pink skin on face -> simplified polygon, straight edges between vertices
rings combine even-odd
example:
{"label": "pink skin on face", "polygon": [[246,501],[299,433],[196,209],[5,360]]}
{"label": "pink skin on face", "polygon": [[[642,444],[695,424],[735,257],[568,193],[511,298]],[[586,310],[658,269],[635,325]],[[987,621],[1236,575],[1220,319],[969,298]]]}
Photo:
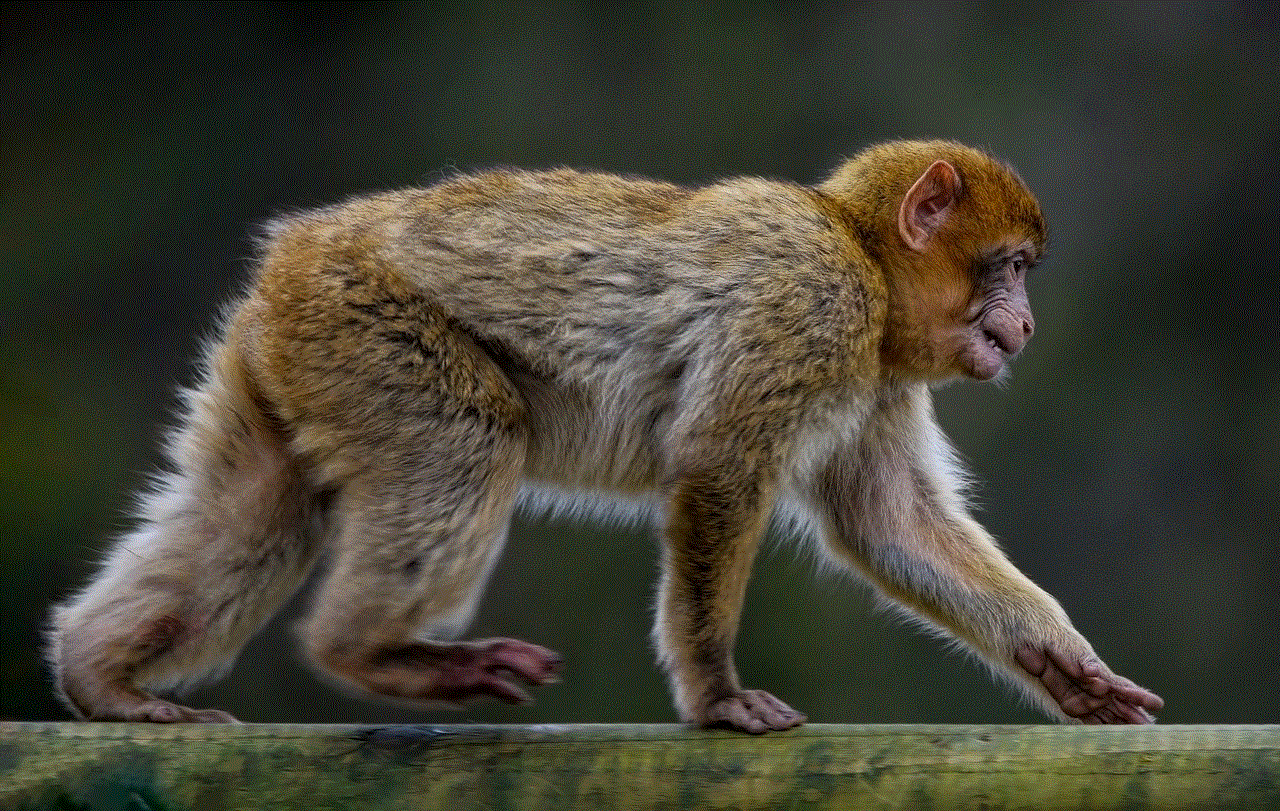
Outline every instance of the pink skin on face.
{"label": "pink skin on face", "polygon": [[970,376],[980,380],[990,380],[1002,371],[1007,361],[1018,353],[1028,342],[1034,330],[1034,324],[1024,284],[1025,260],[1022,256],[1016,256],[1001,267],[992,269],[980,282],[978,294],[964,317],[967,325],[958,359],[962,370]]}

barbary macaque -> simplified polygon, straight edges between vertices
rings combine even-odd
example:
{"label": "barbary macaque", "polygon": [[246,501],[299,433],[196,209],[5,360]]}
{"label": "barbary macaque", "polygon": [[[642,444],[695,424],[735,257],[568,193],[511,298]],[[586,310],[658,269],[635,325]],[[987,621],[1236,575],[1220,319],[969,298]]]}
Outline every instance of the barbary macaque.
{"label": "barbary macaque", "polygon": [[356,689],[409,701],[529,700],[524,687],[554,681],[561,659],[545,648],[510,639],[449,642],[468,623],[521,499],[638,500],[660,518],[664,554],[654,639],[683,721],[756,733],[795,727],[806,717],[766,692],[741,686],[732,658],[742,600],[758,544],[775,510],[797,517],[834,560],[864,576],[892,601],[960,641],[1056,719],[1095,723],[1146,723],[1163,701],[1107,668],[1054,600],[1015,569],[965,508],[962,473],[932,414],[930,384],[953,377],[997,379],[1034,331],[1023,278],[1044,252],[1045,227],[1038,204],[1014,170],[981,152],[947,141],[902,141],[867,148],[815,187],[743,177],[695,188],[579,171],[484,171],[283,218],[272,226],[252,288],[229,317],[168,447],[172,467],[145,498],[137,528],[117,542],[90,585],[54,610],[49,651],[60,691],[77,717],[103,720],[234,721],[225,711],[190,709],[149,692],[193,683],[220,671],[304,580],[319,557],[328,563],[301,636],[314,663]]}

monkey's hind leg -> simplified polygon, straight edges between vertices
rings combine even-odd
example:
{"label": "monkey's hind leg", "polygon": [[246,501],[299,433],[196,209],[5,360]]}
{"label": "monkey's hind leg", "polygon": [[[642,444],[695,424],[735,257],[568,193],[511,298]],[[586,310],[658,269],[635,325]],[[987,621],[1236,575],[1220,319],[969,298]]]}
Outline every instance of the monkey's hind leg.
{"label": "monkey's hind leg", "polygon": [[[545,648],[509,639],[447,642],[468,623],[505,540],[526,456],[527,428],[524,400],[485,351],[441,317],[430,302],[410,291],[378,289],[374,297],[387,311],[351,339],[360,345],[361,364],[349,364],[344,400],[310,400],[308,420],[299,426],[299,436],[325,467],[333,458],[351,461],[329,466],[344,470],[333,507],[337,533],[329,571],[316,594],[311,616],[301,627],[304,644],[316,663],[346,684],[368,692],[414,702],[457,702],[484,695],[515,703],[530,700],[518,682],[536,685],[555,681],[561,657]],[[324,344],[311,340],[290,355],[303,360]],[[363,411],[353,413],[345,398],[357,392]],[[345,293],[354,296],[364,291],[354,283]]]}
{"label": "monkey's hind leg", "polygon": [[[321,666],[351,686],[403,700],[459,702],[485,695],[518,705],[531,699],[517,681],[538,685],[555,681],[560,656],[542,647],[514,640],[443,642],[467,624],[503,543],[516,489],[510,449],[502,450],[492,436],[487,449],[473,439],[466,450],[451,442],[439,447],[444,426],[421,437],[421,447],[351,484],[339,495],[338,510],[344,517],[338,553],[316,599],[314,611],[302,631],[308,649]],[[483,434],[485,427],[469,421],[447,430]]]}
{"label": "monkey's hind leg", "polygon": [[503,544],[517,488],[523,452],[522,425],[502,424],[498,417],[469,408],[437,421],[418,416],[404,424],[413,430],[369,452],[377,464],[344,487],[335,506],[343,521],[333,566],[316,597],[312,616],[302,629],[307,648],[318,663],[345,682],[363,690],[404,700],[458,702],[483,694],[516,704],[530,698],[510,676],[534,685],[554,681],[560,658],[550,650],[514,640],[498,639],[468,642],[431,641],[431,636],[449,638],[466,625]]}
{"label": "monkey's hind leg", "polygon": [[114,546],[94,580],[81,592],[54,609],[48,651],[61,697],[78,717],[91,720],[174,722],[228,722],[236,719],[219,710],[195,710],[156,697],[149,689],[192,685],[227,667],[242,646],[296,589],[312,565],[321,504],[306,486],[283,440],[257,406],[239,354],[230,344],[216,348],[207,381],[190,394],[182,425],[167,447],[173,470],[158,477],[154,491],[143,498],[139,525]]}

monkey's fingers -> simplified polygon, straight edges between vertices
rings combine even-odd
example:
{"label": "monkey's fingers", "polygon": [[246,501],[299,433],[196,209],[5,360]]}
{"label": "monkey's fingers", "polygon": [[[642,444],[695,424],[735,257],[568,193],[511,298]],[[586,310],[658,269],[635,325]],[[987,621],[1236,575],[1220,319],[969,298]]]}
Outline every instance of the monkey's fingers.
{"label": "monkey's fingers", "polygon": [[1092,713],[1079,719],[1086,724],[1104,724],[1106,725],[1128,723],[1122,719],[1111,707],[1105,706]]}
{"label": "monkey's fingers", "polygon": [[1036,677],[1067,715],[1084,723],[1105,724],[1142,724],[1154,722],[1150,712],[1163,707],[1163,701],[1156,695],[1113,673],[1096,657],[1081,659],[1051,648],[1042,650],[1025,645],[1014,654],[1018,664],[1031,675]]}
{"label": "monkey's fingers", "polygon": [[1038,679],[1065,714],[1074,718],[1080,718],[1096,712],[1109,702],[1107,688],[1102,679],[1084,672],[1078,663],[1060,656],[1055,657],[1052,651],[1039,649],[1029,645],[1017,649],[1015,659],[1024,670]]}
{"label": "monkey's fingers", "polygon": [[1153,693],[1138,686],[1129,680],[1114,674],[1107,675],[1111,701],[1097,712],[1082,719],[1086,723],[1113,723],[1146,724],[1152,723],[1156,720],[1151,713],[1163,707],[1163,700]]}
{"label": "monkey's fingers", "polygon": [[1150,691],[1143,688],[1126,678],[1110,673],[1107,677],[1113,695],[1119,700],[1124,703],[1148,712],[1154,712],[1163,708],[1164,702],[1162,698]]}
{"label": "monkey's fingers", "polygon": [[[1127,719],[1128,723],[1150,723],[1154,720],[1150,714],[1164,707],[1164,701],[1156,694],[1139,686],[1130,680],[1114,673],[1098,658],[1091,657],[1081,661],[1070,658],[1051,650],[1049,655],[1059,667],[1067,671],[1082,684],[1087,683],[1091,695],[1109,697],[1112,701],[1112,710]],[[1102,689],[1097,689],[1100,684]]]}
{"label": "monkey's fingers", "polygon": [[723,726],[754,734],[758,734],[771,730],[786,730],[806,722],[806,716],[794,710],[767,692],[756,690],[744,690],[711,703],[706,710],[703,726]]}
{"label": "monkey's fingers", "polygon": [[[1110,702],[1091,713],[1080,718],[1083,723],[1090,724],[1146,724],[1153,723],[1155,719],[1142,705],[1128,700],[1117,693],[1111,696]],[[1145,695],[1159,699],[1146,691],[1136,688]]]}
{"label": "monkey's fingers", "polygon": [[1097,711],[1080,719],[1085,723],[1090,724],[1148,724],[1154,722],[1154,718],[1142,708],[1133,706],[1123,701],[1115,700]]}

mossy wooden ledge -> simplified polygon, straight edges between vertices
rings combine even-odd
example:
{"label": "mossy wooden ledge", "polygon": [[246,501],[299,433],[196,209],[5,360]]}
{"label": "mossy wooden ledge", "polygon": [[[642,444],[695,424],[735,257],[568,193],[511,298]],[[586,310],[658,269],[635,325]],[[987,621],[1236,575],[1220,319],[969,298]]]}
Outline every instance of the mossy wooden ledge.
{"label": "mossy wooden ledge", "polygon": [[0,723],[0,808],[111,811],[177,809],[533,809],[736,809],[759,808],[902,809],[1280,809],[1280,726],[1172,726],[1097,728],[1038,726],[815,725],[759,737],[667,725],[413,726],[252,725],[236,726]]}

